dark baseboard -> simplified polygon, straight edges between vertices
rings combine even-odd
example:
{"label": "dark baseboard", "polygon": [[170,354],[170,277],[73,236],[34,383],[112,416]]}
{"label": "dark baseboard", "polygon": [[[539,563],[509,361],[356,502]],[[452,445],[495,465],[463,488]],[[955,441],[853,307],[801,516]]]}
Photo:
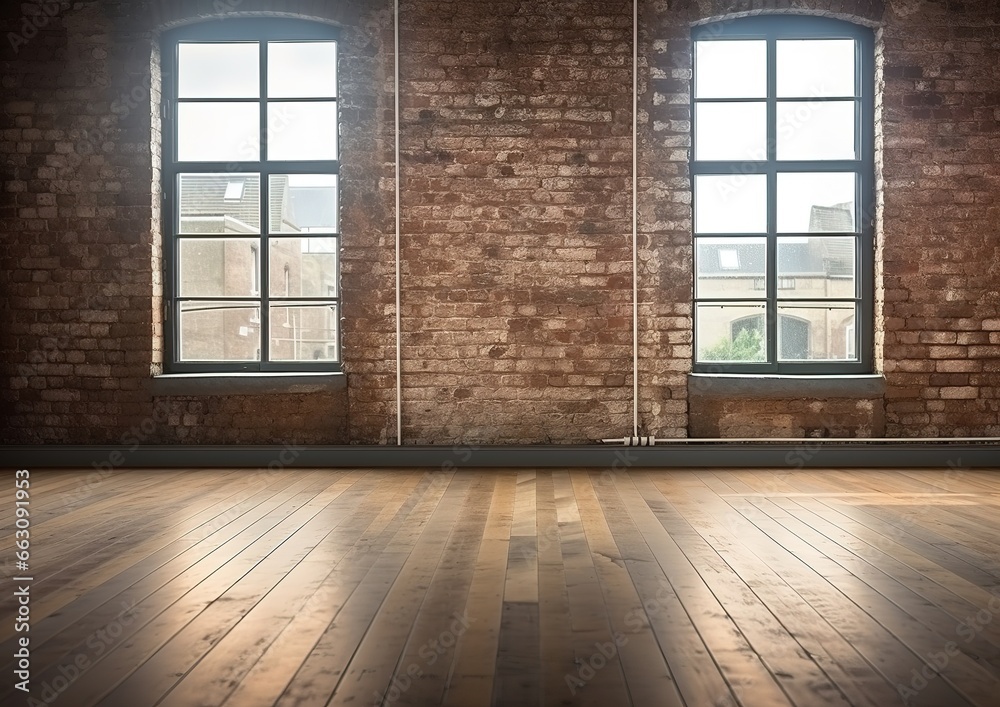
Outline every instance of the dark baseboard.
{"label": "dark baseboard", "polygon": [[265,468],[367,467],[372,468],[412,467],[449,469],[458,468],[528,468],[581,467],[597,469],[713,467],[754,468],[897,468],[901,467],[950,469],[1000,467],[1000,445],[994,441],[972,442],[837,442],[803,439],[801,443],[730,443],[708,442],[660,443],[653,447],[628,447],[613,445],[459,446],[179,446],[2,446],[3,466],[23,468],[71,468],[109,470],[120,468],[234,467]]}

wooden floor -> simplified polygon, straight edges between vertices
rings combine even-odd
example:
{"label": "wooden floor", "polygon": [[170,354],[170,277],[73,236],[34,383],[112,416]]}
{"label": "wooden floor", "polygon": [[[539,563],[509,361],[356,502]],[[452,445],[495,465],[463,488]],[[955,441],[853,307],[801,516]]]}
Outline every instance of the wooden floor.
{"label": "wooden floor", "polygon": [[932,707],[1000,705],[1000,471],[954,469],[938,471],[601,471],[253,470],[123,470],[104,477],[87,471],[35,472],[31,478],[31,702],[13,686],[15,634],[13,472],[4,472],[2,499],[4,592],[0,596],[1,704],[215,707],[318,705],[549,705],[733,707],[926,705]]}

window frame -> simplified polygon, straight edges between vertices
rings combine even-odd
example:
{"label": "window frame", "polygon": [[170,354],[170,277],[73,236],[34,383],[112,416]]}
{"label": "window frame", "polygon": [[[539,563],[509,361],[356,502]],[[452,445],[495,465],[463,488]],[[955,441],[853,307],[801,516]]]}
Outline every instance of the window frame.
{"label": "window frame", "polygon": [[[164,265],[163,291],[164,371],[168,373],[205,373],[342,372],[341,206],[342,186],[340,175],[343,152],[340,138],[341,104],[339,65],[341,32],[338,27],[314,21],[280,18],[224,18],[197,23],[165,32],[160,40],[162,89],[161,121],[163,257]],[[179,174],[245,174],[260,175],[260,232],[249,236],[257,239],[256,250],[260,265],[256,278],[260,288],[256,296],[184,297],[180,295],[180,235]],[[259,42],[260,93],[256,99],[218,97],[197,100],[223,103],[234,102],[257,102],[260,110],[260,153],[257,161],[178,161],[178,82],[179,46],[185,42]],[[332,232],[317,233],[303,232],[301,238],[318,237],[332,239],[335,244],[336,264],[336,296],[272,296],[270,290],[270,244],[272,236],[289,238],[295,235],[272,230],[270,222],[270,176],[289,174],[337,175],[336,229]],[[180,355],[180,304],[188,299],[242,302],[257,302],[260,323],[259,358],[255,361],[182,361]],[[337,160],[267,160],[268,106],[271,102],[335,102],[337,117],[336,130]],[[268,97],[268,42],[320,41],[337,43],[337,86],[334,97],[310,98]],[[271,303],[285,300],[292,309],[298,304],[330,303],[334,308],[335,359],[314,360],[270,360],[271,331]],[[219,238],[225,234],[205,234]]]}
{"label": "window frame", "polygon": [[[696,207],[696,177],[701,175],[760,174],[767,177],[767,232],[753,237],[766,237],[766,292],[764,299],[699,297],[692,290],[692,371],[696,373],[726,373],[772,375],[836,375],[872,373],[874,362],[874,233],[876,198],[875,192],[874,33],[870,28],[837,19],[804,15],[761,15],[707,23],[692,28],[691,127],[692,139],[689,162],[693,214]],[[856,287],[855,298],[831,298],[801,302],[855,302],[854,320],[856,360],[822,360],[778,361],[779,283],[777,267],[777,238],[782,235],[777,228],[777,174],[790,172],[852,172],[856,174],[856,202],[855,263]],[[777,114],[777,41],[797,39],[855,39],[855,160],[778,160],[776,156]],[[764,99],[710,99],[706,100],[765,101],[767,114],[767,157],[764,161],[736,160],[698,160],[695,151],[697,140],[696,106],[700,100],[695,93],[697,70],[697,42],[715,40],[767,40],[767,93]],[[762,362],[715,362],[698,360],[698,304],[715,300],[742,306],[759,303],[764,305],[766,360]],[[698,278],[697,255],[699,238],[721,237],[712,233],[698,234],[692,219],[692,270],[695,286]],[[815,232],[815,237],[846,235],[838,232]]]}

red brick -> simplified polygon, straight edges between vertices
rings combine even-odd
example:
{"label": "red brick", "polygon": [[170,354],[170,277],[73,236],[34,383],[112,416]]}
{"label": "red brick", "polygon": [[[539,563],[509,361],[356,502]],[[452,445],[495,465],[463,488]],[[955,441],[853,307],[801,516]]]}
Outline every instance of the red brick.
{"label": "red brick", "polygon": [[[403,4],[403,272],[404,438],[408,441],[569,442],[631,430],[632,321],[631,304],[631,2],[574,2],[569,23],[565,4],[416,1]],[[85,0],[66,12],[58,25],[6,57],[0,117],[0,148],[11,172],[0,194],[0,265],[11,276],[0,323],[5,369],[2,442],[109,443],[163,406],[171,415],[147,441],[192,443],[389,442],[395,435],[394,207],[391,18],[377,3],[242,0],[240,11],[321,15],[342,26],[344,364],[350,387],[334,395],[150,399],[146,386],[150,369],[161,361],[157,235],[149,231],[161,212],[148,185],[157,179],[150,161],[151,116],[144,109],[113,116],[109,102],[140,85],[148,68],[138,58],[155,30],[215,14],[210,2]],[[997,397],[1000,350],[996,234],[999,66],[994,3],[972,0],[935,12],[930,3],[912,3],[912,13],[868,0],[811,0],[796,8],[881,26],[883,208],[880,221],[881,330],[886,334],[876,362],[887,372],[886,433],[893,436],[993,432],[999,427]],[[640,422],[658,436],[687,435],[697,421],[730,435],[807,434],[807,430],[838,428],[849,434],[868,434],[876,412],[852,407],[860,401],[728,401],[724,407],[688,410],[687,374],[691,368],[690,29],[692,23],[750,9],[750,2],[643,3],[639,163]],[[0,34],[19,31],[16,7],[0,18]],[[749,12],[787,9],[788,1],[759,0]],[[73,60],[66,62],[66,36],[72,37]]]}

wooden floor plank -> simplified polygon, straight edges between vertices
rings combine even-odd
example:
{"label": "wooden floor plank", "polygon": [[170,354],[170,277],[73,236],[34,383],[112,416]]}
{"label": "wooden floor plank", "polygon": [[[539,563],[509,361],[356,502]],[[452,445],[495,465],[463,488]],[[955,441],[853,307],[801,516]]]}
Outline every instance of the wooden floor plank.
{"label": "wooden floor plank", "polygon": [[[836,528],[839,542],[859,556],[868,559],[883,568],[902,567],[898,572],[903,573],[907,568],[934,582],[972,606],[988,605],[994,595],[985,589],[955,574],[916,551],[892,538],[877,532],[839,512],[825,503],[800,498],[795,500],[795,505],[821,519],[828,522],[830,528]],[[1000,633],[1000,623],[994,629]]]}
{"label": "wooden floor plank", "polygon": [[158,701],[174,688],[180,677],[186,677],[199,660],[232,630],[236,622],[266,596],[285,575],[294,569],[329,532],[329,524],[320,516],[329,505],[363,479],[364,474],[356,473],[333,479],[321,490],[295,510],[272,535],[255,543],[247,549],[252,553],[240,569],[237,583],[231,573],[217,571],[202,584],[226,587],[208,602],[194,601],[187,595],[157,619],[166,640],[140,648],[148,657],[129,671],[122,661],[135,662],[135,652],[114,648],[95,673],[106,685],[114,687],[101,696],[100,704],[106,707],[124,707],[154,696]]}
{"label": "wooden floor plank", "polygon": [[630,557],[626,563],[641,600],[641,611],[631,614],[626,622],[634,626],[648,625],[656,637],[662,653],[686,705],[735,705],[739,702],[698,631],[693,619],[687,612],[668,575],[657,563],[656,547],[662,558],[671,550],[661,537],[665,532],[630,477],[616,479],[613,490],[621,502],[620,510],[609,507],[608,519],[612,532],[630,547]]}
{"label": "wooden floor plank", "polygon": [[[75,547],[92,541],[102,529],[111,528],[135,520],[134,514],[128,512],[130,506],[143,505],[145,493],[156,493],[157,483],[153,477],[123,477],[120,484],[103,481],[97,484],[82,483],[68,491],[49,496],[39,491],[34,492],[31,505],[33,538],[36,550],[33,554],[36,560],[49,559],[53,566],[60,567],[64,564],[63,557],[74,554]],[[219,480],[214,476],[199,476],[194,470],[174,470],[163,472],[163,480],[168,483],[182,479],[188,480],[189,496],[197,492],[197,487],[207,484],[219,485]],[[4,537],[5,544],[0,546],[0,552],[7,553],[13,549],[13,537]],[[126,512],[121,514],[109,512],[120,508]],[[58,537],[58,543],[49,541]]]}
{"label": "wooden floor plank", "polygon": [[[911,611],[923,624],[942,635],[958,637],[956,629],[967,617],[975,615],[982,607],[963,598],[954,592],[949,583],[942,585],[884,553],[876,552],[857,554],[851,549],[856,546],[850,535],[814,514],[809,513],[800,507],[783,504],[779,498],[774,503],[787,511],[803,524],[820,533],[831,542],[825,545],[825,554],[905,610],[908,603],[921,602],[920,611]],[[959,649],[975,660],[985,660],[1000,669],[1000,627],[991,622],[981,628],[974,637],[958,642]]]}
{"label": "wooden floor plank", "polygon": [[[120,635],[98,652],[87,647],[85,640],[69,651],[68,655],[90,654],[94,666],[78,678],[74,685],[74,696],[81,705],[96,703],[100,697],[126,679],[143,665],[187,625],[245,577],[302,525],[304,517],[316,510],[314,505],[321,486],[330,486],[330,481],[319,479],[272,509],[270,513],[247,527],[135,605],[132,620],[127,623],[121,622]],[[149,695],[124,695],[121,699],[149,699]],[[352,483],[359,475],[354,474],[335,484]],[[198,659],[198,655],[187,655],[178,659]]]}
{"label": "wooden floor plank", "polygon": [[[144,542],[108,561],[93,574],[111,577],[103,582],[84,576],[76,588],[70,587],[72,599],[56,595],[42,595],[37,602],[43,609],[50,604],[60,608],[56,613],[48,613],[32,631],[40,647],[34,654],[56,675],[58,665],[72,664],[77,656],[83,656],[94,665],[106,656],[106,646],[100,643],[89,645],[90,637],[119,624],[119,617],[129,606],[140,608],[139,616],[118,639],[124,641],[132,631],[138,630],[176,600],[230,561],[250,544],[294,511],[296,494],[309,486],[318,476],[314,474],[304,474],[298,477],[289,477],[262,495],[269,499],[262,504],[256,496],[245,506],[237,504],[216,531],[205,530],[206,536],[203,540],[186,537],[191,527],[183,526],[176,532],[186,535],[156,549],[144,548]],[[123,563],[126,569],[115,574],[115,568]],[[191,525],[204,526],[196,516]],[[38,676],[47,680],[47,673]]]}
{"label": "wooden floor plank", "polygon": [[[414,522],[405,524],[365,577],[362,591],[354,593],[322,636],[276,704],[286,707],[293,705],[326,705],[344,678],[356,684],[368,670],[376,677],[363,685],[366,703],[375,694],[384,694],[411,630],[416,609],[413,603],[423,597],[434,565],[429,558],[439,558],[471,484],[470,477],[462,476],[453,482],[453,474],[439,473],[428,488],[426,500],[414,509]],[[364,658],[355,662],[355,656],[360,653]]]}
{"label": "wooden floor plank", "polygon": [[[107,556],[116,554],[121,545],[131,546],[144,540],[155,539],[184,520],[183,515],[168,507],[148,508],[150,502],[160,494],[154,485],[135,488],[120,495],[115,494],[105,501],[67,514],[51,525],[52,532],[38,537],[33,533],[33,546],[41,551],[33,553],[33,561],[57,569],[35,574],[36,582],[44,585],[48,594],[58,594],[61,588],[85,575],[97,579],[92,573],[94,567],[103,566]],[[204,476],[177,480],[184,491],[175,501],[192,514],[233,494],[225,486],[225,479],[234,478],[234,473],[218,479]],[[97,519],[93,522],[79,523],[81,517]],[[50,542],[54,538],[59,538],[59,542]],[[62,539],[65,532],[66,538],[65,545]]]}
{"label": "wooden floor plank", "polygon": [[742,704],[775,705],[791,705],[790,699],[734,620],[726,607],[711,589],[700,569],[684,551],[679,540],[664,521],[664,516],[671,513],[669,498],[676,498],[693,491],[681,485],[665,485],[661,490],[647,475],[632,474],[638,492],[660,527],[650,529],[651,548],[658,562],[691,619],[733,693]]}
{"label": "wooden floor plank", "polygon": [[451,673],[442,704],[452,707],[489,707],[493,690],[502,616],[506,572],[509,565],[508,550],[514,512],[517,472],[498,474],[487,516],[480,547],[475,561],[474,572],[464,609],[468,624],[463,635],[459,638]]}
{"label": "wooden floor plank", "polygon": [[573,477],[575,494],[590,552],[596,558],[595,567],[607,610],[611,632],[609,639],[601,643],[598,650],[608,661],[606,669],[611,666],[616,657],[624,676],[630,701],[636,707],[682,707],[683,702],[674,679],[658,646],[655,635],[647,626],[630,622],[630,617],[641,608],[642,603],[625,562],[634,560],[644,548],[633,545],[618,545],[610,529],[607,514],[614,506],[613,497],[603,503],[599,501],[594,481],[600,482],[600,476],[578,474]]}
{"label": "wooden floor plank", "polygon": [[772,613],[761,598],[726,561],[721,552],[728,551],[738,557],[741,553],[732,553],[733,545],[726,545],[715,520],[707,520],[701,508],[710,509],[718,499],[714,492],[707,490],[668,498],[668,506],[657,512],[657,517],[675,540],[693,566],[698,568],[703,580],[727,611],[732,620],[793,703],[844,707],[848,704],[844,695],[833,683],[812,655],[807,652],[791,633],[793,624],[785,625]]}
{"label": "wooden floor plank", "polygon": [[[428,560],[432,568],[426,580],[415,574],[407,574],[409,563],[399,577],[398,587],[408,592],[398,592],[400,603],[413,610],[408,636],[397,638],[406,622],[397,617],[384,624],[395,632],[380,635],[376,625],[370,631],[374,638],[360,647],[339,687],[328,703],[331,707],[368,702],[376,695],[383,694],[383,701],[399,705],[442,704],[458,643],[470,625],[470,617],[462,608],[467,601],[487,518],[480,510],[492,497],[496,484],[493,475],[475,477],[458,509],[458,514],[444,539],[441,552],[437,554],[426,545],[415,547],[413,556]],[[387,672],[381,673],[371,669],[374,656],[388,653],[386,646],[398,644],[404,646],[395,665]],[[420,601],[409,596],[414,588],[425,585],[426,589]],[[382,610],[388,611],[397,597],[391,594]]]}
{"label": "wooden floor plank", "polygon": [[[825,545],[819,537],[790,515],[771,508],[761,500],[756,504],[773,522],[765,521],[748,509],[755,523],[787,551],[817,571],[840,595],[831,595],[821,583],[796,585],[796,589],[817,606],[830,606],[826,602],[833,601],[840,607],[839,614],[833,610],[824,615],[836,616],[835,627],[897,686],[909,684],[910,671],[922,669],[931,654],[944,649],[948,639],[936,635],[921,625],[915,617],[898,607],[824,553]],[[970,700],[954,689],[954,682],[934,679],[920,693],[914,704],[981,704],[974,699]],[[969,686],[978,693],[989,680],[988,674],[959,654],[949,660],[948,669],[970,680]],[[881,642],[878,648],[870,648],[872,638]],[[826,603],[815,595],[824,592]],[[850,601],[852,605],[844,605],[841,596]],[[877,630],[873,623],[884,630]]]}
{"label": "wooden floor plank", "polygon": [[[298,477],[288,477],[251,497],[251,502],[225,503],[209,505],[203,509],[197,504],[184,504],[181,519],[177,524],[146,540],[138,542],[128,534],[120,545],[107,548],[103,556],[74,566],[74,576],[57,590],[50,588],[33,604],[32,612],[39,623],[35,631],[38,646],[72,623],[80,624],[87,612],[94,608],[93,600],[100,597],[109,602],[109,596],[130,586],[132,582],[155,570],[162,576],[161,564],[167,563],[171,568],[183,563],[183,558],[190,556],[189,549],[199,545],[199,550],[210,551],[233,536],[227,531],[234,529],[238,532],[260,517],[258,509],[273,510],[288,502],[290,495],[282,495],[282,487],[299,491],[318,477],[314,474],[304,474]],[[130,593],[129,600],[138,601],[145,595],[138,588]],[[214,533],[214,538],[204,544],[202,536]],[[276,498],[271,502],[257,506],[270,497]],[[139,523],[145,514],[137,514]],[[101,588],[101,593],[93,592],[97,587]],[[7,646],[12,638],[0,645]],[[0,632],[10,627],[0,626]]]}
{"label": "wooden floor plank", "polygon": [[[775,616],[843,694],[851,705],[874,707],[878,705],[891,704],[898,696],[893,686],[881,676],[871,670],[864,657],[771,566],[780,562],[767,562],[760,546],[768,546],[767,538],[745,515],[721,499],[710,499],[699,508],[689,508],[684,514],[705,536],[713,539],[713,545],[729,566],[739,575]],[[822,583],[823,579],[817,575],[812,578],[815,583]],[[817,697],[815,701],[818,705],[823,698]],[[800,629],[806,626],[810,627],[809,632]],[[757,491],[760,487],[755,483],[751,483]]]}
{"label": "wooden floor plank", "polygon": [[533,470],[518,471],[508,551],[498,639],[496,670],[492,687],[492,701],[503,704],[538,705],[541,699],[539,615],[538,597],[538,545],[536,515],[537,507],[537,473]]}
{"label": "wooden floor plank", "polygon": [[[329,529],[328,533],[251,608],[240,617],[229,632],[215,643],[179,684],[159,703],[160,707],[214,707],[223,703],[251,669],[278,635],[307,604],[328,580],[330,574],[373,521],[379,509],[391,500],[392,489],[378,483],[368,486],[358,485],[335,499],[323,512],[332,516],[316,533]],[[228,601],[237,600],[231,592],[221,598]],[[347,513],[354,507],[364,508],[361,513]]]}
{"label": "wooden floor plank", "polygon": [[[995,470],[967,470],[957,462],[947,470],[737,469],[592,471],[577,469],[444,471],[423,469],[355,470],[75,470],[33,473],[33,542],[31,693],[36,700],[83,707],[306,707],[374,705],[385,707],[659,706],[682,707],[993,707],[1000,692],[1000,474]],[[14,596],[0,594],[0,670],[14,674]],[[0,518],[12,519],[13,470],[3,472]],[[10,678],[0,686],[0,704],[24,703]]]}
{"label": "wooden floor plank", "polygon": [[[536,509],[538,526],[541,530],[538,537],[539,655],[542,705],[562,705],[572,694],[566,681],[576,681],[580,665],[576,659],[565,568],[563,562],[559,526],[560,503],[557,503],[555,482],[551,473],[545,473],[537,479]],[[562,493],[568,493],[568,489],[562,488]],[[568,500],[564,496],[562,504]]]}
{"label": "wooden floor plank", "polygon": [[421,523],[432,504],[438,501],[432,476],[415,472],[406,474],[393,484],[396,490],[391,500],[378,510],[377,516],[340,562],[331,567],[320,585],[304,606],[281,631],[235,688],[224,704],[239,707],[254,705],[268,706],[275,704],[288,689],[293,677],[325,635],[349,600],[359,598],[358,588],[371,576],[376,562],[393,542],[405,537],[404,522]]}

